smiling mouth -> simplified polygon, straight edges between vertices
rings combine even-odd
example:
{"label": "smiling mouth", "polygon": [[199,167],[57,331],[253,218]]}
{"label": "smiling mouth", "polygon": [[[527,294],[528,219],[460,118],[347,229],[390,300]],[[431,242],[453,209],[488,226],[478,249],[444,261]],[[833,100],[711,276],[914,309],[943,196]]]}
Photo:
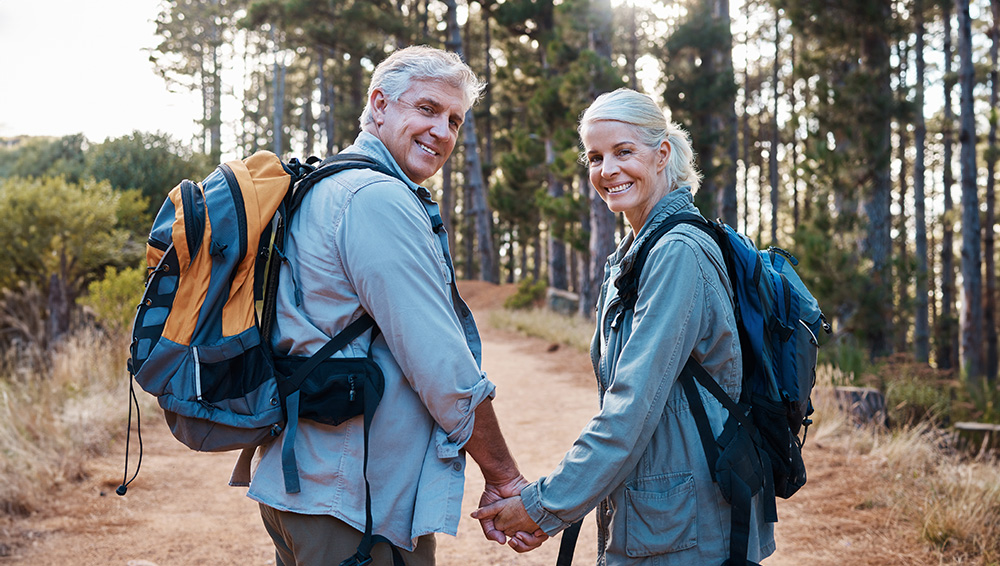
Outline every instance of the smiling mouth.
{"label": "smiling mouth", "polygon": [[439,153],[430,148],[430,147],[423,144],[419,142],[416,142],[416,144],[420,149],[429,154],[433,156],[439,156]]}
{"label": "smiling mouth", "polygon": [[612,187],[605,187],[606,192],[610,195],[617,194],[624,192],[631,188],[635,184],[630,182],[625,184],[619,185]]}

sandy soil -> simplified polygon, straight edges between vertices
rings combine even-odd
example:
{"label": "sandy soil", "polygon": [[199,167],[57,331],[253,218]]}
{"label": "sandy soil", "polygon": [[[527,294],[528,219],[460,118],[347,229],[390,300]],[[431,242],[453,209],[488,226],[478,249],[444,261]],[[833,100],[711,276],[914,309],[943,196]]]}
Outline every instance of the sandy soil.
{"label": "sandy soil", "polygon": [[[272,547],[259,519],[255,503],[245,497],[245,490],[226,486],[235,455],[193,453],[172,438],[157,414],[144,417],[144,456],[141,473],[123,498],[113,492],[121,480],[121,445],[91,463],[87,479],[54,491],[49,508],[32,516],[0,521],[0,563],[24,566],[128,566],[261,565],[274,564]],[[588,355],[537,340],[495,330],[486,323],[487,310],[499,307],[512,289],[477,283],[463,285],[463,294],[477,314],[484,339],[484,367],[499,389],[495,404],[504,432],[525,476],[532,479],[551,471],[596,409],[596,392]],[[878,472],[875,466],[851,454],[849,446],[823,441],[806,444],[809,483],[789,501],[779,501],[778,552],[763,563],[767,566],[886,565],[938,564],[916,538],[915,529],[897,526],[892,509],[866,504],[865,487]],[[467,516],[474,508],[484,483],[476,465],[468,468],[464,509],[458,537],[438,535],[438,565],[553,565],[558,549],[558,536],[532,553],[521,555],[483,538],[477,522]],[[574,563],[583,565],[595,563],[596,535],[592,515],[585,522]]]}

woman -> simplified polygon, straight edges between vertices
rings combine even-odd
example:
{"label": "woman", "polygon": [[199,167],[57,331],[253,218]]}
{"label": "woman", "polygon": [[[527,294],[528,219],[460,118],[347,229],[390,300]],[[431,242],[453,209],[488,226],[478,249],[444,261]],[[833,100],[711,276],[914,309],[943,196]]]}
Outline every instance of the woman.
{"label": "woman", "polygon": [[[640,276],[634,311],[623,309],[614,281],[631,269],[635,251],[655,228],[677,212],[698,213],[692,199],[699,182],[687,133],[666,121],[662,110],[647,96],[625,88],[598,97],[582,116],[579,131],[592,185],[613,212],[623,212],[632,229],[608,261],[598,305],[598,326],[590,349],[600,388],[601,407],[553,473],[525,487],[519,496],[476,510],[475,518],[493,517],[496,528],[505,531],[514,550],[527,551],[537,529],[554,536],[597,506],[599,565],[719,565],[729,557],[730,508],[712,479],[694,419],[678,378],[689,356],[694,356],[734,400],[739,397],[742,375],[741,353],[731,299],[732,293],[720,250],[711,237],[693,225],[680,224],[654,243]],[[774,552],[773,528],[763,521],[759,494],[752,503],[748,559],[756,562]],[[728,414],[712,395],[698,387],[714,433],[718,435]]]}

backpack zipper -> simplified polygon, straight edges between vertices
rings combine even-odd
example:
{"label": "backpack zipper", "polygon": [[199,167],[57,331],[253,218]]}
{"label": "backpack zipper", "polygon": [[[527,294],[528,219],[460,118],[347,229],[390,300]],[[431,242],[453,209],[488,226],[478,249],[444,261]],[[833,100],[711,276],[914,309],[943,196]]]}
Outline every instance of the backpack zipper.
{"label": "backpack zipper", "polygon": [[230,190],[235,210],[239,237],[239,242],[240,250],[239,254],[240,262],[246,256],[247,250],[247,230],[248,232],[246,213],[245,202],[236,177],[234,173],[228,164],[224,163],[218,166]]}
{"label": "backpack zipper", "polygon": [[202,387],[200,367],[200,359],[197,346],[192,346],[192,353],[194,360],[194,367],[195,377],[194,382],[197,402],[203,405],[209,405],[203,400],[202,391]]}
{"label": "backpack zipper", "polygon": [[185,179],[181,184],[181,195],[185,232],[189,262],[193,262],[201,246],[205,227],[205,204],[204,195],[199,185]]}

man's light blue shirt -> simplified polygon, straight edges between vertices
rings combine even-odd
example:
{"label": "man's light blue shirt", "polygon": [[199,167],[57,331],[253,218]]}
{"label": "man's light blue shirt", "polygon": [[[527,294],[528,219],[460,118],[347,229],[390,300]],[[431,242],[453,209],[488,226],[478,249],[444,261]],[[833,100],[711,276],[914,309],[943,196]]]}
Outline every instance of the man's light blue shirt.
{"label": "man's light blue shirt", "polygon": [[[371,314],[383,332],[373,345],[373,357],[385,375],[385,391],[371,427],[368,472],[372,497],[373,530],[401,548],[412,550],[418,536],[436,532],[456,534],[464,486],[465,454],[461,449],[473,433],[475,408],[496,390],[480,368],[481,343],[471,313],[458,295],[445,232],[440,226],[437,206],[426,189],[408,181],[381,141],[364,131],[344,153],[362,153],[394,169],[405,182],[368,169],[349,170],[320,181],[305,198],[290,227],[287,259],[280,272],[277,315],[273,343],[277,352],[309,356],[365,311]],[[277,509],[304,514],[332,515],[363,532],[365,524],[365,488],[362,468],[364,451],[362,418],[358,417],[336,427],[301,420],[294,444],[302,492],[285,494],[281,463],[281,438],[258,451],[257,465],[248,494],[250,498]],[[361,357],[367,354],[371,335],[366,332],[334,357]]]}

